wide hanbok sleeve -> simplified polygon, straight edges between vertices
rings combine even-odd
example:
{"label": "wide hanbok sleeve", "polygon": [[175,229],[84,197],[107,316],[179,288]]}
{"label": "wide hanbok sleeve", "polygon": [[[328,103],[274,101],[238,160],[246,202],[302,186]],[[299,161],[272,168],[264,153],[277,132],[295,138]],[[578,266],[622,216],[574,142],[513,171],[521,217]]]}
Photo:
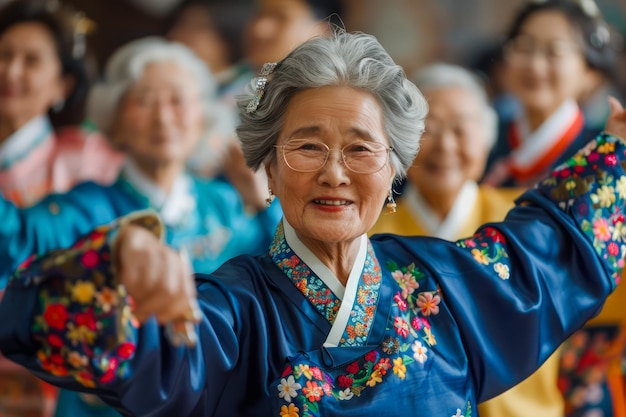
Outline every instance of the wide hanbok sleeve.
{"label": "wide hanbok sleeve", "polygon": [[[378,346],[385,355],[389,389],[380,379],[361,383],[385,394],[381,397],[363,390],[346,391],[340,380],[332,377],[350,364],[339,359],[372,352],[373,346],[324,348],[317,355],[302,348],[320,349],[329,329],[299,290],[284,276],[269,257],[243,257],[229,262],[212,277],[196,277],[202,318],[197,327],[200,339],[194,348],[175,347],[168,343],[161,328],[152,320],[136,329],[129,317],[124,295],[116,292],[109,239],[98,234],[81,241],[73,248],[38,259],[12,279],[0,308],[0,317],[12,317],[0,322],[0,348],[7,357],[31,369],[36,375],[63,387],[95,393],[127,415],[180,415],[185,416],[268,415],[273,398],[313,402],[320,415],[369,415],[366,407],[389,408],[389,415],[400,415],[398,403],[454,415],[454,410],[495,395],[527,376],[573,331],[598,309],[619,280],[625,249],[621,214],[626,206],[626,145],[618,138],[603,134],[552,176],[521,197],[504,222],[485,226],[474,236],[456,243],[394,236],[372,239],[377,257],[392,269],[390,260],[415,262],[406,270],[384,274],[399,284],[382,288],[390,305],[378,307],[398,313],[381,315],[385,327],[372,332],[385,337]],[[296,358],[327,366],[323,373],[318,366],[298,362],[298,377],[307,378],[308,386],[294,379],[295,368],[285,362],[286,357],[299,351]],[[400,288],[417,289],[409,304],[416,320],[404,321],[408,306]],[[411,335],[412,329],[420,329],[415,344],[401,348],[396,338]],[[300,406],[284,404],[274,415],[292,416]],[[325,395],[340,386],[344,395]],[[443,408],[443,402],[454,402],[454,409]],[[278,390],[270,386],[282,377]],[[412,359],[410,365],[404,365],[404,355]],[[388,289],[398,287],[398,294],[390,294]]]}
{"label": "wide hanbok sleeve", "polygon": [[107,223],[118,217],[113,202],[105,192],[105,188],[93,183],[84,183],[65,194],[52,194],[31,207],[21,209],[0,195],[0,251],[0,289],[4,288],[9,277],[16,267],[32,254],[40,254],[55,249],[69,247],[79,237],[100,224]]}
{"label": "wide hanbok sleeve", "polygon": [[469,366],[479,402],[490,398],[522,380],[539,366],[559,344],[601,309],[605,299],[620,281],[626,250],[625,210],[626,206],[626,146],[622,139],[603,134],[517,200],[518,206],[508,214],[504,222],[484,225],[474,236],[457,241],[454,249],[440,251],[439,256],[447,259],[447,265],[437,267],[442,296],[455,319],[469,360]]}

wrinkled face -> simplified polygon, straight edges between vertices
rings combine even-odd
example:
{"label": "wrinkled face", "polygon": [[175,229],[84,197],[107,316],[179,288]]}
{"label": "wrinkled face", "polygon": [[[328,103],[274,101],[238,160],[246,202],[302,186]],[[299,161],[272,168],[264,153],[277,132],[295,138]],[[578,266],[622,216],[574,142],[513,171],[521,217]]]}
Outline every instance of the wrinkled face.
{"label": "wrinkled face", "polygon": [[429,112],[426,122],[426,129],[420,144],[420,150],[416,159],[407,174],[410,181],[424,196],[447,196],[456,197],[466,180],[478,180],[484,169],[489,150],[481,104],[472,93],[460,87],[446,87],[427,91],[426,96],[429,103]]}
{"label": "wrinkled face", "polygon": [[557,11],[543,11],[530,16],[523,25],[519,36],[508,45],[506,53],[509,85],[512,91],[521,101],[524,106],[530,109],[550,113],[557,109],[566,99],[575,99],[580,93],[589,70],[584,59],[581,39],[565,16]]}
{"label": "wrinkled face", "polygon": [[129,89],[120,103],[120,107],[112,129],[111,140],[119,147],[140,163],[155,165],[174,163],[184,163],[193,150],[203,132],[204,116],[197,83],[190,72],[174,61],[152,62],[145,67],[142,77]]}
{"label": "wrinkled face", "polygon": [[173,41],[181,43],[193,50],[198,56],[206,62],[212,72],[216,73],[226,69],[229,65],[230,58],[227,45],[220,35],[214,27],[207,10],[203,7],[199,5],[191,5],[184,9],[168,34],[168,38]]}
{"label": "wrinkled face", "polygon": [[65,84],[61,72],[61,63],[56,51],[54,41],[50,33],[43,24],[34,22],[14,24],[0,35],[0,117],[11,119],[21,124],[35,117],[46,113],[51,106],[65,97]]}
{"label": "wrinkled face", "polygon": [[246,33],[246,55],[250,64],[260,68],[265,62],[276,62],[283,58],[292,50],[310,38],[324,34],[326,26],[316,20],[310,7],[302,0],[259,0],[255,16],[248,25]]}
{"label": "wrinkled face", "polygon": [[286,165],[281,148],[277,148],[275,160],[266,167],[271,189],[280,199],[286,220],[294,227],[299,237],[306,243],[318,243],[349,242],[368,231],[377,220],[392,183],[394,172],[387,157],[377,172],[365,174],[356,173],[348,169],[343,162],[340,150],[356,142],[377,143],[389,148],[389,143],[384,132],[382,111],[376,98],[364,91],[347,87],[331,86],[300,91],[288,103],[283,126],[277,145],[281,146],[295,140],[305,139],[314,143],[323,143],[331,149],[328,160],[319,170],[311,172],[298,172]]}

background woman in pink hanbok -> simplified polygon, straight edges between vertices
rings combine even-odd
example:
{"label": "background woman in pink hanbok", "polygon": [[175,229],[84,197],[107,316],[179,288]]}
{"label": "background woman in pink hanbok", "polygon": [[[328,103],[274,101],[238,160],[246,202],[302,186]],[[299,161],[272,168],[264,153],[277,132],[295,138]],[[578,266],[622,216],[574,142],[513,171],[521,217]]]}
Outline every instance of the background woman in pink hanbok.
{"label": "background woman in pink hanbok", "polygon": [[52,191],[64,192],[80,181],[91,180],[107,183],[115,179],[122,160],[122,155],[113,150],[104,138],[80,127],[83,121],[84,101],[89,86],[85,62],[85,32],[89,30],[90,23],[83,15],[59,8],[52,10],[44,1],[17,0],[0,9],[0,191],[4,197],[21,206],[29,206]]}

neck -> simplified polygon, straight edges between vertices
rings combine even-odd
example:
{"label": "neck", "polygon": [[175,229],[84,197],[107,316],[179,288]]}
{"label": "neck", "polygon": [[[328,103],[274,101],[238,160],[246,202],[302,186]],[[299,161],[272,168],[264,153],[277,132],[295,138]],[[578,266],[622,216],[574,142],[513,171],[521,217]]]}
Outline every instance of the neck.
{"label": "neck", "polygon": [[184,165],[179,163],[159,164],[151,163],[135,159],[133,160],[138,170],[152,181],[162,190],[167,194],[171,192],[174,182],[183,171],[184,169]]}
{"label": "neck", "polygon": [[526,108],[525,112],[526,116],[531,132],[535,132],[559,107],[553,109],[537,108]]}
{"label": "neck", "polygon": [[345,288],[351,271],[358,253],[360,245],[360,236],[348,242],[343,242],[323,243],[309,239],[300,239],[323,264],[334,274]]}
{"label": "neck", "polygon": [[447,217],[455,203],[457,197],[461,191],[461,187],[453,192],[446,192],[427,190],[420,190],[416,185],[412,185],[422,197],[431,209],[437,216],[440,221],[442,221]]}

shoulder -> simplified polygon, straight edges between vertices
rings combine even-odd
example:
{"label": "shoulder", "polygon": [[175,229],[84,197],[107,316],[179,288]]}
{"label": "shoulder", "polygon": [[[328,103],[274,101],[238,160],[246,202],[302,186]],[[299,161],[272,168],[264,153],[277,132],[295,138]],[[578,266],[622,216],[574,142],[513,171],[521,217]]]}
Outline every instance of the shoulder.
{"label": "shoulder", "polygon": [[199,198],[206,201],[208,200],[213,204],[226,210],[231,210],[235,207],[242,205],[241,198],[237,190],[229,183],[223,180],[214,178],[214,179],[198,177],[200,176],[191,175],[191,177]]}
{"label": "shoulder", "polygon": [[267,292],[270,285],[269,275],[276,268],[269,258],[266,254],[257,256],[247,255],[242,255],[232,258],[226,262],[211,274],[205,274],[199,273],[195,274],[196,283],[199,293],[212,298],[216,296],[213,292],[218,292],[229,297],[231,296],[249,298],[257,298],[259,294]]}
{"label": "shoulder", "polygon": [[490,204],[498,204],[507,205],[513,208],[515,199],[520,196],[525,190],[525,188],[519,187],[494,187],[486,185],[479,185],[479,195],[485,200],[490,202]]}

